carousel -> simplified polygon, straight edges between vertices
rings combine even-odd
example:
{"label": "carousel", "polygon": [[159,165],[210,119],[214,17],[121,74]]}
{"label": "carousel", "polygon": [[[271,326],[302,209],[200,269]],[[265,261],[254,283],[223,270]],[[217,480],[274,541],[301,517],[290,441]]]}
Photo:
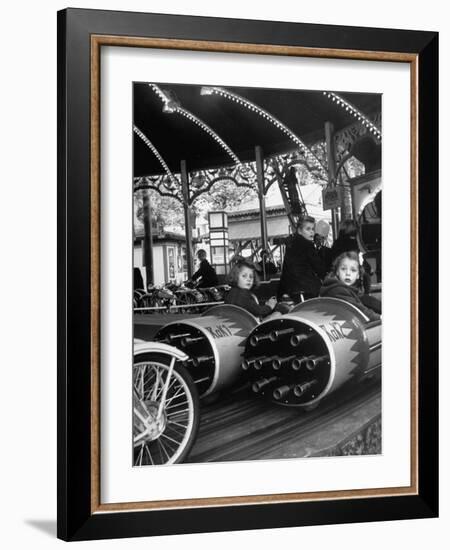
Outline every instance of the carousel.
{"label": "carousel", "polygon": [[[358,308],[335,298],[319,298],[305,301],[283,315],[263,322],[240,307],[222,304],[224,289],[222,284],[200,304],[188,291],[189,301],[148,306],[135,300],[133,386],[133,465],[138,466],[192,462],[285,458],[355,454],[378,454],[381,450],[381,321],[370,321]],[[142,202],[144,232],[142,246],[146,285],[152,284],[156,260],[153,254],[154,228],[152,221],[151,192],[179,202],[184,213],[186,271],[189,278],[193,277],[193,254],[192,209],[203,195],[212,193],[222,181],[257,191],[260,233],[250,244],[261,258],[262,278],[273,285],[267,266],[273,250],[280,245],[268,231],[266,197],[273,184],[279,189],[289,226],[294,233],[299,218],[309,213],[302,195],[302,186],[311,181],[322,186],[322,209],[329,210],[333,239],[337,236],[340,221],[351,218],[358,222],[358,243],[372,269],[374,290],[381,291],[381,95],[375,94],[344,93],[326,90],[315,91],[225,87],[139,82],[133,84],[134,190]],[[227,274],[230,259],[228,250],[223,254],[220,274]]]}

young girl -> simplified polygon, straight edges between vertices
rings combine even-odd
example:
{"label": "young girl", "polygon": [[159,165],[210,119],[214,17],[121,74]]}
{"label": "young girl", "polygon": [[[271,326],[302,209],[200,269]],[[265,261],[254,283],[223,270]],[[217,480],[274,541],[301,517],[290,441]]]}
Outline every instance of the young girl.
{"label": "young girl", "polygon": [[[356,222],[352,219],[346,219],[341,222],[338,236],[331,248],[329,256],[329,262],[327,266],[327,270],[331,269],[332,264],[337,257],[343,253],[353,251],[359,253],[360,251],[357,239],[358,228]],[[365,294],[369,294],[371,285],[370,280],[370,267],[367,262],[363,262],[362,281]]]}
{"label": "young girl", "polygon": [[232,287],[225,298],[225,303],[242,307],[257,317],[264,317],[272,313],[277,302],[275,297],[271,297],[264,305],[260,305],[256,297],[252,291],[259,283],[253,264],[241,259],[233,267],[229,275],[229,282]]}
{"label": "young girl", "polygon": [[380,315],[376,313],[371,309],[365,306],[361,300],[360,295],[362,292],[362,282],[363,270],[359,263],[358,253],[352,251],[341,253],[334,261],[331,275],[325,279],[319,294],[322,297],[332,297],[341,299],[352,304],[362,311],[371,321],[380,319]]}

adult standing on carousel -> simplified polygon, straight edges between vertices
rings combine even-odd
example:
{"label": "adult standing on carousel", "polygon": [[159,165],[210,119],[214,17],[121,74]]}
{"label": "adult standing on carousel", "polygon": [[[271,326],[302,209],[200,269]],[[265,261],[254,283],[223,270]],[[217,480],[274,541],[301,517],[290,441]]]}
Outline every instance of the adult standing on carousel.
{"label": "adult standing on carousel", "polygon": [[357,225],[353,219],[346,219],[341,221],[339,228],[339,233],[331,248],[331,263],[344,252],[349,252],[354,251],[358,253],[360,252],[357,240]]}
{"label": "adult standing on carousel", "polygon": [[315,226],[315,219],[309,216],[305,216],[298,221],[296,233],[288,238],[286,242],[286,250],[278,292],[277,296],[278,300],[282,300],[283,295],[287,294],[296,302],[300,302],[302,297],[306,299],[317,297],[322,283],[321,282],[326,272],[326,267],[314,244]]}

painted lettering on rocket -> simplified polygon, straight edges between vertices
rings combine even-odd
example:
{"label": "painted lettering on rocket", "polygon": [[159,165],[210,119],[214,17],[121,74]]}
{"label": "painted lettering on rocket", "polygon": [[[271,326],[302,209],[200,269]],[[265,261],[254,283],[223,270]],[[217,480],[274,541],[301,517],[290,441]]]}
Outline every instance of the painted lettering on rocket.
{"label": "painted lettering on rocket", "polygon": [[205,327],[215,339],[232,336],[233,334],[229,328],[225,325],[218,324],[213,327]]}
{"label": "painted lettering on rocket", "polygon": [[342,330],[342,328],[339,323],[335,322],[324,325],[319,325],[324,331],[327,335],[330,340],[330,341],[334,342],[340,339],[345,339],[346,337]]}

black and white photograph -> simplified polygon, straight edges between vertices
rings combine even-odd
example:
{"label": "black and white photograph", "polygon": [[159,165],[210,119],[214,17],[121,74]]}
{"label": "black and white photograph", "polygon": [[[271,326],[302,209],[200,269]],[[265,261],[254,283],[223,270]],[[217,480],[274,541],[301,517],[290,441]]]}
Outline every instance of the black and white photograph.
{"label": "black and white photograph", "polygon": [[445,548],[450,536],[450,444],[447,354],[450,297],[447,225],[450,188],[445,178],[450,140],[450,35],[445,2],[375,2],[272,2],[156,0],[93,0],[25,2],[4,5],[2,76],[2,313],[2,546],[6,549],[58,550],[64,542],[82,542],[82,550],[205,550],[303,548],[360,550]]}
{"label": "black and white photograph", "polygon": [[436,517],[437,513],[437,448],[436,273],[437,199],[436,143],[437,37],[435,32],[313,23],[74,9],[58,12],[58,535],[65,540],[191,534]]}
{"label": "black and white photograph", "polygon": [[295,89],[224,86],[205,81],[202,85],[145,81],[132,82],[133,186],[133,234],[129,242],[133,249],[133,318],[134,346],[132,404],[133,442],[129,442],[133,467],[194,463],[328,457],[382,454],[382,94],[339,90]]}

